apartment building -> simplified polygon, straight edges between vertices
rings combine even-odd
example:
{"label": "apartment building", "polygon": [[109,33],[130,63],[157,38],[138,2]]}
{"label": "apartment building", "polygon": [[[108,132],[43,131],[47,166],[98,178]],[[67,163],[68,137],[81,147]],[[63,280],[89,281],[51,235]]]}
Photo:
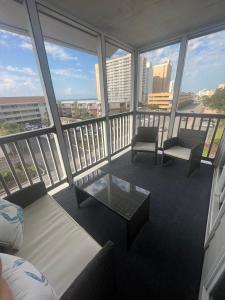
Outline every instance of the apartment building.
{"label": "apartment building", "polygon": [[12,123],[22,124],[20,123],[26,124],[24,123],[36,124],[45,122],[47,118],[47,110],[45,100],[43,96],[31,96],[27,97],[0,97],[0,121],[9,123],[14,124]]}

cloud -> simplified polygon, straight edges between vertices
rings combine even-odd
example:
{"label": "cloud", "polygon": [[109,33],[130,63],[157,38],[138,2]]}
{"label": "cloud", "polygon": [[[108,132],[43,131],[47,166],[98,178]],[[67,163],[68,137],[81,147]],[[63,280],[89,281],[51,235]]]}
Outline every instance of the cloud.
{"label": "cloud", "polygon": [[84,74],[83,74],[81,69],[66,68],[62,68],[60,69],[51,69],[51,74],[57,76],[68,77],[72,78],[88,80],[88,76],[87,76]]}
{"label": "cloud", "polygon": [[32,46],[31,42],[22,42],[20,45],[21,48],[26,49],[32,50],[33,47]]}
{"label": "cloud", "polygon": [[43,95],[40,83],[39,78],[27,76],[17,75],[12,73],[2,72],[0,69],[0,75],[1,79],[0,84],[0,97],[9,96],[26,96]]}
{"label": "cloud", "polygon": [[51,55],[54,59],[58,59],[62,61],[72,61],[70,60],[77,61],[78,59],[78,58],[67,53],[63,47],[53,44],[46,42],[45,43],[46,52]]}
{"label": "cloud", "polygon": [[35,76],[38,74],[36,73],[31,69],[33,68],[27,67],[21,67],[23,68],[16,67],[10,66],[12,65],[4,66],[0,65],[0,71],[5,71],[17,73],[27,74],[28,75]]}
{"label": "cloud", "polygon": [[[51,55],[54,59],[58,59],[62,61],[78,61],[78,58],[75,56],[69,54],[63,47],[47,42],[45,42],[45,47],[47,54]],[[20,45],[21,48],[31,50],[32,48],[32,44],[28,40],[24,40]],[[78,62],[77,63],[78,65]]]}

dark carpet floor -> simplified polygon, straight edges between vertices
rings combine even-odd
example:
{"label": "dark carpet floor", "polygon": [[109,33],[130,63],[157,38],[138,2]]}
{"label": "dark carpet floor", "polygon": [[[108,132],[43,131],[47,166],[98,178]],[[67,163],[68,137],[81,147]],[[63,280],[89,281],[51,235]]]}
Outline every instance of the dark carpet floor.
{"label": "dark carpet floor", "polygon": [[147,299],[160,300],[197,300],[204,252],[203,248],[213,170],[211,166],[204,164],[188,179],[185,175],[185,161],[176,161],[172,164],[163,168],[159,165],[154,165],[152,156],[140,153],[135,162],[131,163],[129,152],[102,168],[104,170],[119,177],[151,191],[150,208],[150,220],[145,225],[134,242],[129,252],[125,251],[125,225],[120,218],[92,199],[83,202],[81,208],[77,210],[70,190],[66,189],[55,195],[56,200],[69,212],[78,223],[82,226],[102,245],[108,240],[112,240],[116,246],[116,260],[118,291],[115,299],[128,299],[143,300]]}

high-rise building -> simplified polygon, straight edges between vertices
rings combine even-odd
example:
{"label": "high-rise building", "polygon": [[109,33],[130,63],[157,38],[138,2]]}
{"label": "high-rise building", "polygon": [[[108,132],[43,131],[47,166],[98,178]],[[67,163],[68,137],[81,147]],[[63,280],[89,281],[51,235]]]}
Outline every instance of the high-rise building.
{"label": "high-rise building", "polygon": [[[109,103],[117,102],[122,103],[129,104],[131,99],[131,54],[127,54],[127,55],[119,57],[108,59],[106,62],[107,79],[108,95],[108,99]],[[101,98],[100,91],[99,68],[98,64],[96,64],[95,67],[96,79],[96,83],[97,99],[100,100]]]}
{"label": "high-rise building", "polygon": [[169,92],[171,77],[172,69],[172,65],[170,60],[169,59],[164,62],[164,63],[156,65],[153,66],[153,87],[152,92],[155,93],[167,93]]}
{"label": "high-rise building", "polygon": [[146,57],[140,56],[139,63],[139,98],[138,96],[139,102],[140,102],[144,104],[145,103],[148,101],[148,94],[151,93],[152,93],[153,79],[153,71],[152,64],[149,62],[148,62]]}

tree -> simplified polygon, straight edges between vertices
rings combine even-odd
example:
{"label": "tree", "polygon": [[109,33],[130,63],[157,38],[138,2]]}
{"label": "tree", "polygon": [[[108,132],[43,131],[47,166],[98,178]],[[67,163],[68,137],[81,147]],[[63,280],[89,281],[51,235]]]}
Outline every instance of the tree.
{"label": "tree", "polygon": [[0,122],[0,136],[8,135],[17,133],[22,132],[25,130],[24,126],[19,124],[13,123],[8,123]]}
{"label": "tree", "polygon": [[157,104],[148,104],[147,107],[148,109],[153,110],[158,109],[159,108]]}
{"label": "tree", "polygon": [[225,89],[217,89],[213,95],[211,97],[207,96],[204,97],[203,102],[204,106],[209,107],[209,108],[218,110],[224,113],[225,113]]}

